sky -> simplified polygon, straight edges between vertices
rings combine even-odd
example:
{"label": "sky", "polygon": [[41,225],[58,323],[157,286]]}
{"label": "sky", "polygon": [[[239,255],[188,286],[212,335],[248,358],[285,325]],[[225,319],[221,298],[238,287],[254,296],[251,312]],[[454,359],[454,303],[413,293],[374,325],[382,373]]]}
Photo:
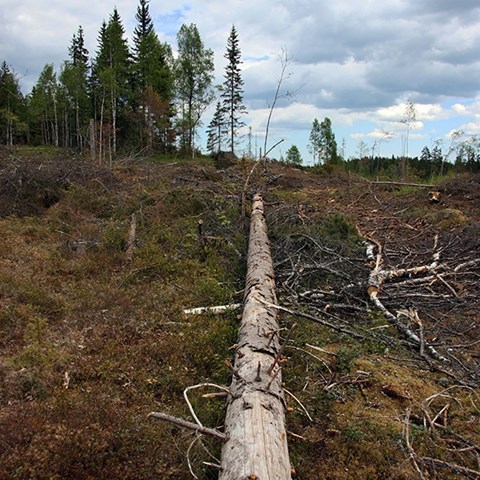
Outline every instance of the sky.
{"label": "sky", "polygon": [[[283,140],[270,154],[279,159],[294,144],[300,149],[305,165],[313,162],[308,146],[313,120],[329,117],[340,150],[348,159],[361,153],[388,155],[419,155],[424,146],[431,148],[439,142],[445,154],[449,149],[453,132],[461,130],[465,139],[480,132],[480,2],[476,0],[277,0],[151,0],[149,8],[159,38],[176,48],[176,35],[181,25],[195,23],[206,46],[215,52],[216,84],[222,83],[225,64],[224,53],[232,24],[237,28],[243,63],[244,101],[249,114],[243,119],[252,132],[252,150],[258,154],[264,143],[266,122],[282,70],[281,56],[288,56],[284,79],[280,87],[280,97],[273,111],[268,139],[268,147]],[[84,29],[87,48],[93,57],[97,48],[97,37],[102,22],[117,7],[129,39],[135,26],[136,0],[0,0],[0,62],[5,61],[14,69],[24,92],[29,93],[45,64],[52,63],[59,69],[68,56],[68,47],[80,24]],[[414,104],[415,117],[406,122],[406,104]],[[203,120],[207,126],[213,113],[212,108],[205,113]],[[247,140],[239,148],[247,149]],[[203,133],[201,145],[207,140]]]}

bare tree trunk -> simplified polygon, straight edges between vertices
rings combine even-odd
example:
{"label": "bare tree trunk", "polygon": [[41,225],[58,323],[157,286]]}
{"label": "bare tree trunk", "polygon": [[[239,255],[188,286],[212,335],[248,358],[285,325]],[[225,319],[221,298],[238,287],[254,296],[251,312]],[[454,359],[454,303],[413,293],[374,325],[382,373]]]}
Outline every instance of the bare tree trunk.
{"label": "bare tree trunk", "polygon": [[76,146],[81,150],[79,151],[83,151],[83,141],[81,133],[80,123],[79,112],[79,105],[78,98],[76,99],[75,108],[75,118],[76,128],[77,144]]}
{"label": "bare tree trunk", "polygon": [[277,361],[280,350],[279,329],[276,309],[266,305],[276,304],[274,274],[261,196],[255,194],[251,219],[244,308],[235,358],[235,365],[232,369],[234,374],[227,403],[225,430],[228,439],[222,448],[222,470],[218,480],[258,479],[263,480],[286,480],[291,478],[291,471],[289,459],[285,425],[285,410],[286,406],[282,389],[281,368]]}
{"label": "bare tree trunk", "polygon": [[[117,155],[116,154],[117,146],[117,136],[116,131],[117,123],[116,125],[117,119],[117,101],[113,88],[112,90],[111,96],[112,116],[112,124],[113,146],[113,156]],[[110,153],[110,158],[111,156],[111,151]]]}
{"label": "bare tree trunk", "polygon": [[58,123],[57,106],[57,102],[54,94],[53,96],[54,116],[54,137],[55,147],[59,147],[59,132]]}
{"label": "bare tree trunk", "polygon": [[96,134],[95,136],[96,123],[93,117],[90,121],[89,135],[90,141],[90,154],[92,162],[94,162],[96,158]]}
{"label": "bare tree trunk", "polygon": [[103,162],[104,148],[103,141],[104,143],[104,134],[103,130],[104,126],[104,115],[105,93],[105,89],[103,89],[102,96],[100,115],[100,119],[99,140],[99,162],[101,163]]}

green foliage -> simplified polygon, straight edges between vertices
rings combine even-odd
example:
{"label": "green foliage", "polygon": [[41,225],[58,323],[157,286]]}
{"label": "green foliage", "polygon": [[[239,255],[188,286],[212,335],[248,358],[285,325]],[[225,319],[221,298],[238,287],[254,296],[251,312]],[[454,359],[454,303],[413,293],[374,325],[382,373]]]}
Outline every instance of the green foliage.
{"label": "green foliage", "polygon": [[326,236],[336,238],[340,240],[348,240],[354,237],[356,238],[357,234],[355,227],[352,224],[344,215],[335,213],[328,216],[325,220],[323,228],[324,228]]}
{"label": "green foliage", "polygon": [[200,123],[201,117],[204,111],[214,98],[212,85],[214,68],[213,51],[205,48],[196,25],[192,24],[188,26],[183,24],[177,34],[178,50],[178,56],[175,66],[175,88],[179,106],[179,111],[183,113],[179,126],[182,132],[181,139],[181,147],[188,154],[193,155],[195,150],[195,138],[196,130]]}
{"label": "green foliage", "polygon": [[334,165],[339,164],[341,160],[337,153],[337,145],[332,128],[331,120],[327,117],[320,123],[319,123],[316,117],[313,122],[312,129],[310,135],[310,141],[309,148],[313,156],[314,162],[318,159],[318,163],[330,164]]}
{"label": "green foliage", "polygon": [[219,154],[222,150],[222,142],[223,138],[227,132],[227,125],[225,117],[225,112],[220,102],[217,102],[216,110],[212,119],[207,129],[207,149],[211,155]]}
{"label": "green foliage", "polygon": [[11,146],[19,140],[26,131],[25,114],[25,104],[23,96],[20,90],[18,81],[14,73],[4,61],[0,69],[0,142],[5,144]]}
{"label": "green foliage", "polygon": [[117,222],[111,222],[106,228],[104,232],[104,240],[107,248],[111,249],[115,251],[122,251],[126,248],[127,229],[125,225],[120,224]]}
{"label": "green foliage", "polygon": [[57,79],[53,64],[47,64],[42,71],[36,84],[32,90],[28,100],[29,113],[32,133],[32,142],[46,145],[53,145],[57,147],[60,145],[59,136],[58,86]]}
{"label": "green foliage", "polygon": [[24,339],[27,344],[27,346],[19,356],[15,360],[15,364],[22,367],[43,369],[47,365],[51,359],[51,351],[52,347],[47,338],[48,328],[48,322],[46,318],[33,314],[30,318],[25,330]]}
{"label": "green foliage", "polygon": [[340,374],[345,374],[350,373],[353,366],[354,361],[360,356],[361,352],[358,347],[352,346],[342,346],[337,352],[335,365],[336,371]]}
{"label": "green foliage", "polygon": [[297,146],[296,145],[292,145],[287,152],[286,155],[285,161],[289,164],[295,166],[299,166],[302,164],[303,160]]}
{"label": "green foliage", "polygon": [[224,363],[224,360],[231,357],[231,352],[230,347],[235,343],[237,336],[237,326],[234,320],[236,313],[231,313],[220,317],[207,315],[192,317],[189,325],[183,329],[185,335],[184,339],[185,343],[185,354],[189,359],[189,363],[205,381],[213,382],[221,384],[228,384],[231,373]]}
{"label": "green foliage", "polygon": [[246,124],[241,119],[242,115],[246,114],[246,108],[243,102],[243,81],[240,68],[241,60],[241,52],[239,46],[238,34],[233,24],[227,42],[227,49],[224,56],[228,62],[225,68],[224,82],[221,89],[222,105],[222,109],[226,117],[226,124],[228,127],[228,143],[230,151],[234,156],[235,153],[235,139],[238,129]]}

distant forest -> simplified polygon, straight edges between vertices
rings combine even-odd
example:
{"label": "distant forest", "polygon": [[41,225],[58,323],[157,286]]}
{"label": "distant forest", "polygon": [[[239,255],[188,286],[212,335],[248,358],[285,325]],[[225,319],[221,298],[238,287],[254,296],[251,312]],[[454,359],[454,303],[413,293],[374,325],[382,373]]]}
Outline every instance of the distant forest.
{"label": "distant forest", "polygon": [[192,156],[196,150],[195,140],[202,116],[209,105],[220,95],[220,114],[210,129],[209,141],[212,152],[217,148],[227,149],[234,153],[236,131],[242,124],[240,118],[245,109],[242,103],[243,93],[239,66],[241,62],[236,29],[232,27],[225,55],[229,62],[226,69],[224,84],[218,88],[213,86],[214,72],[213,51],[205,47],[195,24],[182,25],[177,35],[177,58],[173,57],[171,45],[160,41],[155,31],[149,11],[148,0],[140,0],[136,16],[137,23],[133,35],[132,48],[128,44],[121,18],[116,8],[99,30],[97,50],[92,57],[86,48],[84,34],[82,27],[74,34],[68,49],[69,59],[64,62],[58,75],[53,64],[46,64],[32,90],[26,97],[22,94],[16,74],[5,61],[1,64],[0,79],[0,142],[9,146],[22,143],[88,150],[98,159],[112,158],[120,151],[145,151],[165,153],[176,151]]}
{"label": "distant forest", "polygon": [[[206,109],[216,102],[216,109],[207,128],[207,150],[212,156],[224,151],[238,156],[240,128],[246,126],[242,119],[247,110],[243,102],[243,81],[241,75],[241,55],[237,30],[232,26],[227,42],[224,56],[227,60],[222,85],[214,86],[214,55],[211,49],[206,48],[195,24],[182,25],[177,34],[177,56],[173,55],[171,45],[158,39],[150,14],[148,0],[139,0],[136,16],[136,23],[130,48],[121,17],[115,7],[107,22],[103,21],[99,30],[96,50],[93,54],[86,49],[83,28],[79,26],[68,47],[69,57],[57,72],[54,64],[46,64],[30,94],[22,95],[16,73],[4,60],[0,68],[0,143],[10,147],[21,144],[54,146],[88,152],[92,159],[111,162],[120,152],[175,154],[193,157],[201,153],[196,142]],[[357,157],[348,159],[338,149],[330,121],[327,117],[322,123],[314,120],[309,146],[315,163],[326,165],[342,165],[345,169],[369,176],[394,177],[412,175],[426,179],[444,175],[450,172],[480,172],[480,139],[474,136],[466,139],[458,133],[445,152],[441,141],[432,148],[424,147],[420,157],[409,158],[408,154],[389,158],[374,155],[375,145],[371,148],[360,141]],[[281,160],[297,166],[303,162],[297,147],[293,144]],[[251,147],[241,152],[247,157],[253,157]]]}

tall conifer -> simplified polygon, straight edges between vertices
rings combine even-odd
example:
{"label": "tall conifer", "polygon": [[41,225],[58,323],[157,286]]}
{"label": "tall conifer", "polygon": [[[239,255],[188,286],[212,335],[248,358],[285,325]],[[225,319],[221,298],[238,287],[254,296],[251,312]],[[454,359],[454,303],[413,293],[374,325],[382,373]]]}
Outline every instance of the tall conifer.
{"label": "tall conifer", "polygon": [[220,102],[218,102],[216,108],[214,115],[207,129],[207,149],[212,156],[221,152],[222,146],[222,142],[223,138],[227,132],[225,119],[224,114],[224,110]]}
{"label": "tall conifer", "polygon": [[134,31],[133,41],[134,45],[133,52],[132,78],[133,90],[133,108],[142,110],[142,126],[146,128],[148,136],[148,146],[152,148],[155,134],[160,138],[163,150],[167,149],[167,140],[170,136],[168,132],[171,128],[173,85],[173,78],[171,70],[173,59],[171,48],[168,44],[160,42],[154,28],[149,11],[149,0],[140,0],[137,10],[136,18],[138,23]]}
{"label": "tall conifer", "polygon": [[227,43],[227,50],[224,56],[228,61],[225,69],[224,82],[222,88],[223,108],[225,112],[229,130],[229,145],[231,153],[235,155],[235,138],[239,128],[245,125],[241,120],[241,116],[246,113],[246,108],[243,102],[243,80],[241,76],[240,64],[242,64],[238,36],[235,26],[232,26],[230,34]]}
{"label": "tall conifer", "polygon": [[12,147],[17,136],[26,130],[26,126],[23,121],[24,109],[24,99],[19,86],[17,78],[5,61],[0,68],[0,142],[4,143]]}
{"label": "tall conifer", "polygon": [[[64,63],[59,79],[62,87],[61,88],[64,113],[63,123],[64,145],[69,146],[76,146],[82,150],[84,148],[88,122],[90,118],[90,106],[88,90],[89,53],[85,46],[83,28],[80,26],[76,34],[74,34],[69,49],[70,60]],[[71,128],[74,127],[74,134],[70,135]]]}
{"label": "tall conifer", "polygon": [[[118,118],[124,111],[126,106],[128,89],[129,59],[129,50],[127,41],[124,37],[125,31],[119,14],[116,7],[110,17],[108,24],[103,23],[99,36],[99,49],[95,63],[95,69],[96,82],[101,92],[100,107],[101,124],[100,128],[102,136],[103,129],[102,125],[105,118],[105,105],[108,104],[109,108],[108,115],[111,121],[110,127],[111,143],[111,153],[115,154],[117,149],[117,138]],[[108,144],[110,147],[110,140]]]}

